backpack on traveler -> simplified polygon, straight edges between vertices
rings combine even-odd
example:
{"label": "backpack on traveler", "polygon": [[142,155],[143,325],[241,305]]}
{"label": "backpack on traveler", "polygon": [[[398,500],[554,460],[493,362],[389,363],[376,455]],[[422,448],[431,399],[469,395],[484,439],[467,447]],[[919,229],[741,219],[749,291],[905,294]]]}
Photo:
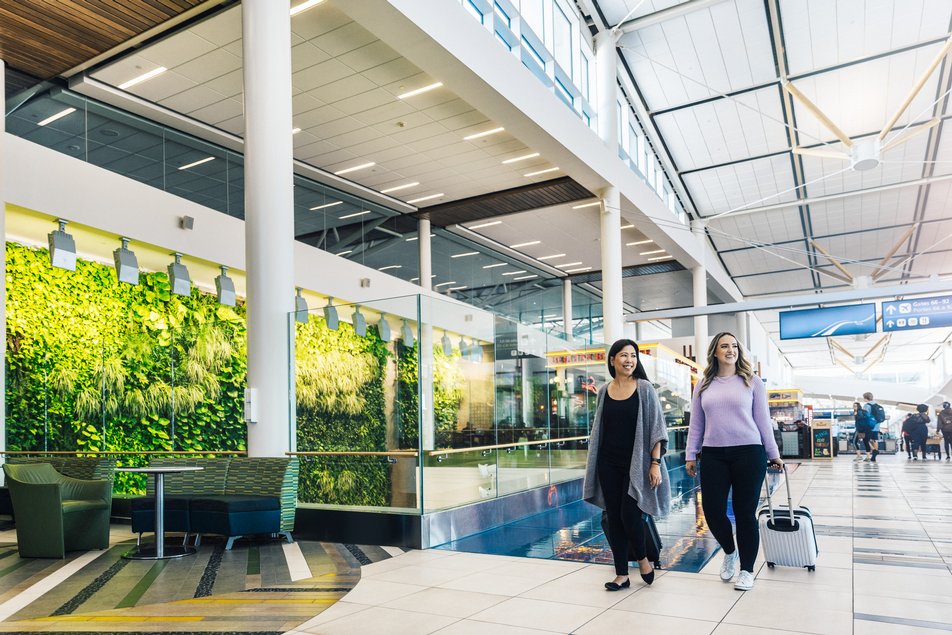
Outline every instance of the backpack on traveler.
{"label": "backpack on traveler", "polygon": [[870,404],[871,415],[875,422],[880,423],[884,422],[886,419],[884,408],[879,404],[875,402],[871,402]]}

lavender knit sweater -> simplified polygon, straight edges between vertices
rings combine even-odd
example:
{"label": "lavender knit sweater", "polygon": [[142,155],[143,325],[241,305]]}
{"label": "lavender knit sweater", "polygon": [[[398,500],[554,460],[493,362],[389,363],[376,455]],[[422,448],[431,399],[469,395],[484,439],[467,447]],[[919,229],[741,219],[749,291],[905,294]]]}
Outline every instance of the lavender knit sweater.
{"label": "lavender knit sweater", "polygon": [[709,386],[700,394],[696,391],[692,401],[691,418],[686,450],[686,460],[695,460],[702,446],[718,447],[763,444],[769,459],[779,458],[780,454],[774,436],[763,382],[756,375],[751,381],[751,386],[747,387],[739,374],[725,377],[715,377]]}

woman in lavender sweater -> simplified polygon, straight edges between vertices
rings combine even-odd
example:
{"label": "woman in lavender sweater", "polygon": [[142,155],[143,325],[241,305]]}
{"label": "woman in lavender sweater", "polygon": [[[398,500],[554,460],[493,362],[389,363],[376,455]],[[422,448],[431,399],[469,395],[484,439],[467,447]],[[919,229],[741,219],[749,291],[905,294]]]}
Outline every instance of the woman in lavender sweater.
{"label": "woman in lavender sweater", "polygon": [[[702,506],[709,528],[725,553],[720,573],[723,582],[733,581],[739,560],[740,572],[734,587],[739,590],[750,590],[754,583],[753,567],[759,550],[759,532],[756,511],[768,461],[778,467],[783,465],[773,433],[765,389],[759,377],[754,376],[751,366],[734,336],[727,332],[716,335],[712,340],[707,353],[707,365],[693,397],[685,466],[688,475],[694,477],[697,473],[697,456],[703,456],[701,475]],[[737,537],[736,546],[727,512],[728,496],[731,490]]]}

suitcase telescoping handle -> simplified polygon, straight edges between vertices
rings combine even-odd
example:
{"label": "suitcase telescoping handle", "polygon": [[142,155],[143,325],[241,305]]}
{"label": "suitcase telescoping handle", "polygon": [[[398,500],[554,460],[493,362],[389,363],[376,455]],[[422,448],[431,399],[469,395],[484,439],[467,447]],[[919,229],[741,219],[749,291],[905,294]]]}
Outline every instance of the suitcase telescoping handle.
{"label": "suitcase telescoping handle", "polygon": [[[796,525],[792,501],[792,496],[789,483],[789,478],[786,465],[785,463],[782,467],[787,494],[788,506],[791,526]],[[766,495],[771,525],[775,524],[774,512],[769,485],[766,478],[764,482],[766,490]]]}

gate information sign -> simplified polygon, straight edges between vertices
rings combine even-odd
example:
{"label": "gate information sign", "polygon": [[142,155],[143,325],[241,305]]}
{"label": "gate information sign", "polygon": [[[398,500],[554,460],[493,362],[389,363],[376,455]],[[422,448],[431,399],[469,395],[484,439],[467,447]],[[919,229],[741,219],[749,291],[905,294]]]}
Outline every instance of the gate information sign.
{"label": "gate information sign", "polygon": [[920,298],[887,302],[882,302],[881,307],[884,332],[911,330],[915,329],[947,327],[952,326],[952,296],[935,296],[937,297]]}

